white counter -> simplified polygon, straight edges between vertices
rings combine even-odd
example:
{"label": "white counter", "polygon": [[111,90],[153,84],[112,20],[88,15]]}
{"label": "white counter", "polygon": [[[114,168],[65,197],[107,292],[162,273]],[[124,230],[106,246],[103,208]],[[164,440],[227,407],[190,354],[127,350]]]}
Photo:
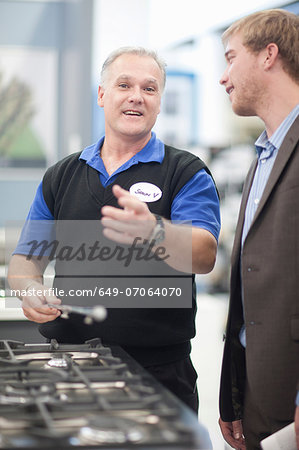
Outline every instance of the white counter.
{"label": "white counter", "polygon": [[[6,301],[5,298],[0,298],[0,321],[27,321],[28,319],[24,316],[23,311],[21,307],[7,307],[5,304]],[[21,304],[20,300],[16,299],[11,299],[9,300],[14,300],[14,304],[18,300]]]}

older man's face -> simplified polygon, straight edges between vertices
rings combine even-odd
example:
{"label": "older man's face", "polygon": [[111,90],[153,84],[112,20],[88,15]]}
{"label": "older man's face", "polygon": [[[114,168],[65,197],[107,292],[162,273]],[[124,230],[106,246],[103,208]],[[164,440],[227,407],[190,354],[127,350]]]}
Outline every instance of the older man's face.
{"label": "older man's face", "polygon": [[136,139],[150,138],[151,130],[155,123],[160,110],[161,97],[163,88],[163,81],[161,71],[155,60],[147,56],[142,56],[125,54],[118,57],[110,66],[106,75],[105,88],[99,87],[98,100],[99,106],[104,107],[105,116],[106,136],[111,136],[124,139],[137,137]]}

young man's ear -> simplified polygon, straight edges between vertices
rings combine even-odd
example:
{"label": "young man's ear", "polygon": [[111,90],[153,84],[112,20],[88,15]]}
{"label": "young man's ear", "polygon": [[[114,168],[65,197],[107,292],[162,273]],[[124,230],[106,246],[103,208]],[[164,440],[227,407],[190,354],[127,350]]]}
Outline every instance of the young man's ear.
{"label": "young man's ear", "polygon": [[274,64],[277,60],[279,52],[278,46],[274,43],[269,43],[271,44],[268,44],[265,50],[265,56],[264,61],[265,69],[268,70],[272,68]]}
{"label": "young man's ear", "polygon": [[104,105],[104,98],[103,100],[104,93],[104,89],[100,86],[99,85],[98,92],[98,98],[97,102],[100,107],[103,107]]}

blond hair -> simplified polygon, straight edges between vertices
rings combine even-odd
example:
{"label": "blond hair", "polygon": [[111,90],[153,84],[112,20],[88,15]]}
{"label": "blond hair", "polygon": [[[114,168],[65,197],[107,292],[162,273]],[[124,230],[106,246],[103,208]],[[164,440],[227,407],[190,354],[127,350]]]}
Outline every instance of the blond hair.
{"label": "blond hair", "polygon": [[243,40],[242,44],[254,53],[259,53],[262,49],[266,48],[268,44],[275,43],[279,50],[279,54],[284,71],[297,83],[299,83],[299,17],[292,13],[281,9],[271,9],[254,13],[250,15],[240,19],[232,24],[222,35],[222,42],[226,45],[231,36],[241,32]]}

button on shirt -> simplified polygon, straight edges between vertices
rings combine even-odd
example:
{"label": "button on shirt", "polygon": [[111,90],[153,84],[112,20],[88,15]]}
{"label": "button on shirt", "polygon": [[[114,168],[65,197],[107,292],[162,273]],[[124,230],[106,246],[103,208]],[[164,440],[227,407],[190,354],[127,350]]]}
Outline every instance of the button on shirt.
{"label": "button on shirt", "polygon": [[[269,139],[265,129],[255,143],[256,149],[258,156],[258,162],[248,199],[246,207],[241,243],[242,245],[242,249],[256,212],[274,164],[280,147],[286,135],[299,113],[299,103],[289,114],[274,133]],[[243,325],[240,332],[240,342],[245,348],[246,344],[245,326]],[[242,295],[243,300],[244,295]]]}

